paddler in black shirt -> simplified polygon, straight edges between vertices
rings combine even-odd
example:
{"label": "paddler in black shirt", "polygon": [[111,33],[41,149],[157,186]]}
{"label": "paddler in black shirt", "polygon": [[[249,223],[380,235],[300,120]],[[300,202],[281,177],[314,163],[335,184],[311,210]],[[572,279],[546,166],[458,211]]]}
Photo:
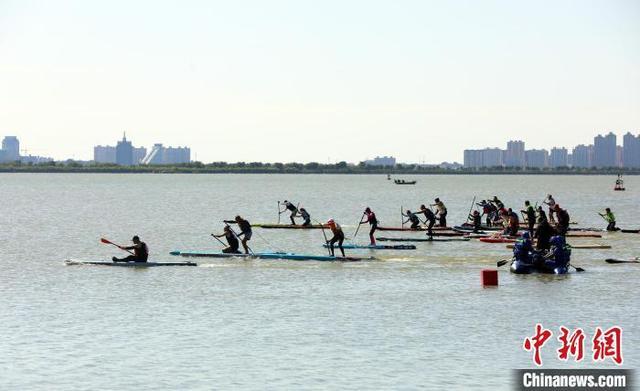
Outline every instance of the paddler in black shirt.
{"label": "paddler in black shirt", "polygon": [[424,204],[420,206],[420,212],[415,213],[418,214],[424,214],[426,219],[427,222],[428,220],[427,231],[427,235],[429,239],[433,239],[433,234],[432,229],[435,224],[436,218],[436,217],[432,210],[428,208]]}
{"label": "paddler in black shirt", "polygon": [[403,216],[408,218],[407,220],[402,223],[405,224],[408,222],[412,222],[410,228],[414,230],[418,229],[420,222],[420,221],[416,214],[412,213],[409,209],[408,211],[407,209],[406,214],[402,214]]}
{"label": "paddler in black shirt", "polygon": [[224,226],[224,234],[219,235],[210,234],[216,238],[226,237],[224,238],[227,240],[228,246],[222,250],[222,253],[228,253],[239,254],[240,252],[238,251],[239,247],[239,242],[235,235],[229,226]]}
{"label": "paddler in black shirt", "polygon": [[133,250],[135,253],[125,258],[119,259],[115,257],[111,258],[113,262],[147,262],[148,256],[148,248],[146,243],[142,242],[137,235],[132,238],[133,246],[118,246],[120,249],[128,251]]}
{"label": "paddler in black shirt", "polygon": [[302,226],[307,226],[311,225],[311,219],[310,215],[305,208],[300,208],[299,210],[299,214],[304,220]]}
{"label": "paddler in black shirt", "polygon": [[290,217],[291,223],[292,225],[296,225],[295,218],[298,213],[298,208],[290,202],[284,199],[283,203],[285,207],[285,209],[281,211],[280,212],[280,213],[284,213],[288,210],[291,212]]}
{"label": "paddler in black shirt", "polygon": [[241,232],[237,235],[239,239],[242,236],[241,240],[243,247],[245,251],[245,254],[249,254],[249,248],[247,242],[251,239],[252,235],[252,231],[251,224],[240,216],[239,215],[235,217],[235,221],[238,225]]}

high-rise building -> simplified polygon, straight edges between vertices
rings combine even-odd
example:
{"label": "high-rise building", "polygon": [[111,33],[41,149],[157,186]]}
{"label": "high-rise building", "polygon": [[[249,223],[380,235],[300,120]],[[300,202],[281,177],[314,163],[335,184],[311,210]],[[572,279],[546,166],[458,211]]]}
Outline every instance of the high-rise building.
{"label": "high-rise building", "polygon": [[11,162],[16,161],[20,159],[19,141],[16,136],[5,136],[2,142],[3,160]]}
{"label": "high-rise building", "polygon": [[599,135],[594,138],[593,161],[593,166],[600,168],[605,167],[617,167],[616,150],[616,136],[611,132],[605,136]]}
{"label": "high-rise building", "polygon": [[505,151],[504,164],[508,167],[524,167],[526,163],[525,154],[525,143],[522,141],[509,141],[507,144],[507,150]]}
{"label": "high-rise building", "polygon": [[116,164],[116,146],[94,146],[94,161],[97,163],[105,163]]}
{"label": "high-rise building", "polygon": [[623,147],[621,146],[616,146],[616,163],[615,167],[622,168],[623,166]]}
{"label": "high-rise building", "polygon": [[464,150],[463,159],[463,164],[465,168],[476,169],[483,167],[482,162],[482,150]]}
{"label": "high-rise building", "polygon": [[[190,162],[190,148],[186,147],[168,147],[164,149],[164,164],[184,164]],[[395,163],[395,158],[391,158],[394,165]]]}
{"label": "high-rise building", "polygon": [[[165,147],[161,144],[155,144],[152,148],[140,162],[142,164],[182,164],[190,162],[190,148],[186,147],[180,147],[176,148],[172,147]],[[394,163],[387,165],[394,165],[396,160],[392,158]],[[377,164],[381,166],[385,164]],[[382,159],[381,157],[376,159]]]}
{"label": "high-rise building", "polygon": [[583,145],[579,145],[574,148],[572,154],[572,166],[578,168],[589,168],[593,167],[592,159],[593,151],[593,146],[589,145],[590,146]]}
{"label": "high-rise building", "polygon": [[548,161],[548,151],[544,149],[537,150],[536,149],[530,150],[525,151],[525,159],[526,167],[531,168],[543,168],[547,167]]}
{"label": "high-rise building", "polygon": [[116,149],[116,164],[121,165],[126,165],[128,166],[133,165],[133,148],[131,142],[126,140],[126,133],[122,140],[117,142]]}
{"label": "high-rise building", "polygon": [[623,149],[622,160],[624,168],[640,168],[640,135],[635,136],[628,131],[623,137]]}
{"label": "high-rise building", "polygon": [[551,149],[550,155],[550,159],[549,164],[551,168],[563,167],[567,167],[569,165],[568,156],[568,152],[566,148],[557,148],[555,147]]}
{"label": "high-rise building", "polygon": [[498,148],[487,148],[482,151],[482,161],[484,167],[504,167],[504,158],[505,152]]}

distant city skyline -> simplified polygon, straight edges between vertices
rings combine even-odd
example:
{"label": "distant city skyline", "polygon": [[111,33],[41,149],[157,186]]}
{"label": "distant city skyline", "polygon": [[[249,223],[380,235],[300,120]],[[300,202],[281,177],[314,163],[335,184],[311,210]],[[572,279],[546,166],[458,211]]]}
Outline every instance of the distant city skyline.
{"label": "distant city skyline", "polygon": [[190,2],[108,1],[29,2],[6,0],[0,3],[0,133],[18,136],[34,155],[91,160],[91,146],[108,144],[128,128],[137,145],[151,146],[159,140],[168,145],[191,145],[200,161],[324,162],[359,161],[389,154],[404,162],[462,161],[462,150],[484,145],[502,147],[504,140],[522,139],[530,150],[591,143],[589,135],[613,129],[640,129],[640,2],[634,0],[526,1],[404,0],[400,2],[280,1],[211,2],[196,0]]}
{"label": "distant city skyline", "polygon": [[526,149],[526,143],[521,140],[511,140],[506,143],[506,149],[485,147],[481,149],[464,149],[464,156],[463,167],[468,168],[515,167],[530,168],[554,168],[565,167],[588,168],[608,168],[612,167],[629,168],[640,168],[640,134],[634,134],[627,131],[622,138],[622,145],[618,145],[616,133],[610,132],[604,135],[598,134],[593,139],[593,143],[588,145],[580,144],[569,149],[563,146],[555,146],[549,151],[545,149]]}

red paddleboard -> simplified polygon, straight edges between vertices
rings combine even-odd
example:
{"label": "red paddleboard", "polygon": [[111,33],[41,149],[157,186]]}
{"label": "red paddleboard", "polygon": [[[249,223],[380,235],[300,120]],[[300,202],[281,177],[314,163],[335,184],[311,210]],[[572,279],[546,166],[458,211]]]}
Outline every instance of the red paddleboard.
{"label": "red paddleboard", "polygon": [[487,243],[512,243],[516,242],[516,239],[505,238],[501,237],[486,237],[484,238],[479,238],[479,241]]}

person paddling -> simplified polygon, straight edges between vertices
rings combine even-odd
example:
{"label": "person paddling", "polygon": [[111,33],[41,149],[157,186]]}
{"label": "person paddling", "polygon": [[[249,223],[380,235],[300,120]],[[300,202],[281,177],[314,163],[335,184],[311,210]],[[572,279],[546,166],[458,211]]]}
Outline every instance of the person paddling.
{"label": "person paddling", "polygon": [[112,261],[115,262],[147,262],[149,253],[146,243],[142,242],[137,235],[132,238],[133,246],[118,246],[120,249],[128,251],[133,250],[135,253],[125,258],[119,259],[113,256]]}
{"label": "person paddling", "polygon": [[556,206],[556,202],[552,195],[550,194],[549,194],[543,203],[549,206],[549,213],[548,217],[550,222],[553,223],[555,222],[554,214],[556,210],[555,208]]}
{"label": "person paddling", "polygon": [[433,233],[432,229],[435,223],[436,219],[436,217],[432,210],[428,208],[424,204],[420,206],[420,210],[419,214],[424,214],[426,219],[427,222],[428,220],[427,231],[427,235],[429,239],[433,239]]}
{"label": "person paddling", "polygon": [[408,219],[402,223],[405,224],[411,221],[411,225],[410,228],[414,230],[417,230],[419,226],[420,222],[420,221],[416,214],[411,212],[410,210],[407,210],[406,213],[401,214]]}
{"label": "person paddling", "polygon": [[555,204],[554,208],[554,212],[556,216],[557,220],[557,227],[558,235],[562,236],[566,235],[569,229],[570,217],[566,209],[562,209],[559,204]]}
{"label": "person paddling", "polygon": [[218,235],[212,234],[211,235],[216,238],[220,238],[223,237],[227,240],[228,246],[222,250],[222,253],[228,253],[239,254],[239,242],[235,235],[229,226],[225,226],[223,234]]}
{"label": "person paddling", "polygon": [[439,226],[442,227],[446,227],[447,222],[446,219],[447,213],[447,209],[445,205],[439,198],[435,198],[434,202],[436,202],[430,206],[435,206],[437,210],[436,215],[439,221]]}
{"label": "person paddling", "polygon": [[528,230],[531,236],[535,235],[534,234],[534,228],[536,219],[536,215],[534,207],[531,205],[529,200],[525,200],[525,209],[521,210],[522,213],[525,214],[528,226]]}
{"label": "person paddling", "polygon": [[542,219],[546,221],[548,221],[546,213],[543,208],[542,206],[538,206],[537,210],[538,222]]}
{"label": "person paddling", "polygon": [[238,215],[234,219],[238,226],[241,231],[240,234],[237,235],[241,242],[245,251],[245,254],[249,254],[249,248],[247,242],[251,239],[252,235],[252,231],[251,224],[240,216]]}
{"label": "person paddling", "polygon": [[291,212],[290,217],[291,223],[292,225],[296,225],[295,218],[298,213],[298,208],[290,202],[288,200],[284,200],[283,203],[285,207],[284,210],[280,211],[280,213],[285,213],[287,210]]}
{"label": "person paddling", "polygon": [[508,219],[509,223],[509,235],[513,236],[517,236],[518,235],[519,227],[519,218],[518,214],[514,212],[510,207],[507,212]]}
{"label": "person paddling", "polygon": [[310,226],[311,224],[311,217],[310,215],[305,208],[300,208],[299,211],[299,215],[303,218],[303,222],[302,226]]}
{"label": "person paddling", "polygon": [[377,245],[376,244],[374,234],[377,229],[378,225],[378,221],[376,216],[374,212],[368,207],[367,207],[364,212],[365,217],[366,215],[366,220],[361,221],[359,224],[364,224],[369,223],[370,225],[370,231],[369,233],[370,243],[373,246]]}
{"label": "person paddling", "polygon": [[469,214],[469,218],[473,223],[473,233],[477,233],[480,232],[481,228],[481,217],[482,217],[479,211],[475,210],[470,216]]}
{"label": "person paddling", "polygon": [[538,223],[533,237],[537,239],[536,244],[536,250],[549,250],[551,246],[550,241],[551,237],[557,234],[557,233],[547,220],[546,217],[542,216],[538,218]]}
{"label": "person paddling", "polygon": [[345,236],[343,231],[340,225],[332,219],[327,220],[327,224],[332,232],[333,236],[329,241],[329,247],[331,256],[335,256],[334,246],[337,242],[340,250],[344,259],[345,253],[343,247],[343,243]]}
{"label": "person paddling", "polygon": [[611,210],[611,209],[606,207],[604,215],[603,213],[599,213],[599,215],[605,219],[608,223],[606,230],[609,231],[616,231],[620,229],[616,227],[616,220],[615,216]]}

